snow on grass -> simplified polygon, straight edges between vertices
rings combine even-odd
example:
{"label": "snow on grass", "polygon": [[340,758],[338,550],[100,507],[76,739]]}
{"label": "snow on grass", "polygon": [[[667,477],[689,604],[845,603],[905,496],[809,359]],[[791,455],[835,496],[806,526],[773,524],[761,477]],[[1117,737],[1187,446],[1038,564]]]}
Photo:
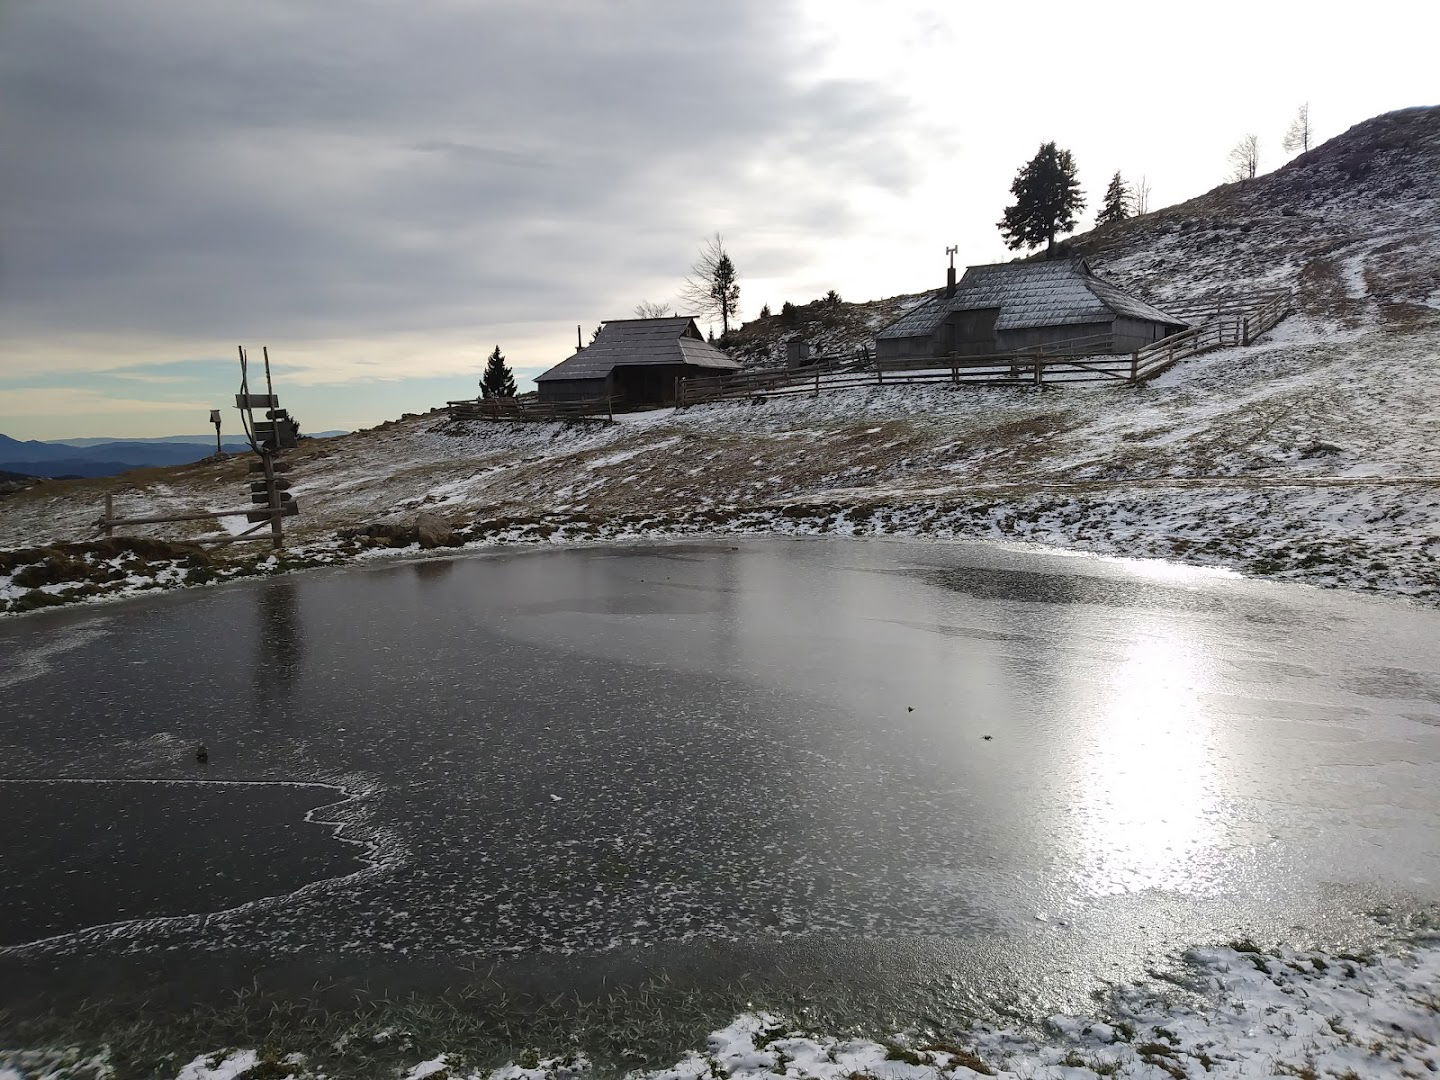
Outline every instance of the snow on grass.
{"label": "snow on grass", "polygon": [[177,1080],[234,1080],[250,1072],[259,1064],[259,1056],[256,1051],[247,1049],[230,1053],[222,1053],[197,1057],[183,1068],[177,1076]]}
{"label": "snow on grass", "polygon": [[[975,1021],[947,1027],[936,1019],[883,1037],[811,1030],[773,1012],[743,1013],[664,1067],[629,1071],[630,1080],[954,1080],[985,1075],[1010,1080],[1093,1080],[1098,1077],[1163,1078],[1252,1078],[1282,1076],[1373,1080],[1430,1075],[1440,1056],[1440,942],[1422,936],[1375,955],[1259,948],[1247,942],[1190,951],[1176,971],[1112,990],[1094,1015],[1056,1015],[1028,1026]],[[444,1047],[391,1073],[405,1080],[571,1080],[589,1075],[615,1075],[573,1052],[551,1058],[531,1049],[500,1068],[469,1068],[462,1052]],[[338,1074],[301,1056],[272,1049],[263,1057],[254,1050],[227,1049],[197,1057],[175,1074],[178,1080],[238,1080],[246,1076],[313,1078]],[[67,1080],[108,1075],[105,1051],[95,1056],[73,1048],[65,1051],[0,1051],[0,1077]]]}

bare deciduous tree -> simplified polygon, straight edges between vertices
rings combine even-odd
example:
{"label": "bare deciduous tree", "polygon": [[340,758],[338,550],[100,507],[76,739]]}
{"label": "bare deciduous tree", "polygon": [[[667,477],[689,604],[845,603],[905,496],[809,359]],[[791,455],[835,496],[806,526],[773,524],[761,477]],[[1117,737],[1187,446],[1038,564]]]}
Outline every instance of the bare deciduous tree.
{"label": "bare deciduous tree", "polygon": [[1232,182],[1254,179],[1258,170],[1258,136],[1254,134],[1246,134],[1231,151],[1228,159],[1232,168],[1229,178]]}
{"label": "bare deciduous tree", "polygon": [[1148,213],[1151,190],[1146,176],[1142,175],[1139,180],[1130,184],[1133,211],[1135,216],[1142,216]]}
{"label": "bare deciduous tree", "polygon": [[670,305],[662,303],[654,303],[643,300],[634,307],[634,313],[637,318],[646,319],[665,318],[673,315],[673,310]]}
{"label": "bare deciduous tree", "polygon": [[1282,144],[1283,148],[1287,153],[1306,152],[1310,149],[1312,134],[1309,115],[1308,102],[1301,105],[1285,136]]}
{"label": "bare deciduous tree", "polygon": [[700,315],[721,319],[722,335],[728,332],[730,319],[737,313],[740,292],[736,268],[724,247],[722,235],[717,232],[714,237],[706,241],[682,287],[681,298]]}

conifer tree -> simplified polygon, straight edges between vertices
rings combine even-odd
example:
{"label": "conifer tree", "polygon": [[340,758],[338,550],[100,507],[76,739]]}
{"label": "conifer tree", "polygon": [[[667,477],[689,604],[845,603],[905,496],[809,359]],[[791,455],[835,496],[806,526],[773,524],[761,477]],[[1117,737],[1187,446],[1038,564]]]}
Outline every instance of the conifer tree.
{"label": "conifer tree", "polygon": [[1010,188],[1016,202],[1005,209],[1003,219],[998,225],[1010,249],[1046,245],[1047,256],[1054,255],[1056,235],[1074,230],[1077,212],[1084,208],[1085,200],[1076,176],[1076,166],[1070,151],[1058,149],[1054,141],[1043,144],[1033,159],[1019,170]]}
{"label": "conifer tree", "polygon": [[1131,193],[1118,170],[1110,181],[1105,193],[1103,205],[1096,220],[1097,227],[1119,222],[1128,219],[1131,215]]}
{"label": "conifer tree", "polygon": [[480,383],[482,397],[486,399],[495,398],[512,398],[516,396],[517,390],[513,374],[497,344],[488,359]]}

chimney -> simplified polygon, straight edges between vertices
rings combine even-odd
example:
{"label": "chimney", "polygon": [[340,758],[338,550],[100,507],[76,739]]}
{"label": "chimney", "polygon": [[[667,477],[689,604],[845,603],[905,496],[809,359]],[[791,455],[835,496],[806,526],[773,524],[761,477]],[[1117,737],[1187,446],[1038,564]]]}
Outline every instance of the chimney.
{"label": "chimney", "polygon": [[947,271],[946,291],[945,295],[952,298],[956,292],[957,284],[955,267],[952,264]]}

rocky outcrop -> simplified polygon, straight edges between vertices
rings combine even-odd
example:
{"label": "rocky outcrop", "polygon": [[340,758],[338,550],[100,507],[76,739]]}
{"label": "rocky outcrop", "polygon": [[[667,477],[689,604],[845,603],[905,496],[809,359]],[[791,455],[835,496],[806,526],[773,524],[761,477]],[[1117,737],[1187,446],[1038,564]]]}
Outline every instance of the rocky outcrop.
{"label": "rocky outcrop", "polygon": [[431,549],[439,547],[458,546],[460,541],[451,525],[437,514],[426,511],[417,515],[415,527],[416,539],[422,549]]}
{"label": "rocky outcrop", "polygon": [[404,548],[416,543],[423,549],[458,546],[464,542],[447,520],[432,511],[420,512],[413,524],[408,525],[397,521],[373,523],[356,528],[338,530],[337,536],[342,540],[356,540],[369,541],[371,546],[383,546],[393,548]]}

